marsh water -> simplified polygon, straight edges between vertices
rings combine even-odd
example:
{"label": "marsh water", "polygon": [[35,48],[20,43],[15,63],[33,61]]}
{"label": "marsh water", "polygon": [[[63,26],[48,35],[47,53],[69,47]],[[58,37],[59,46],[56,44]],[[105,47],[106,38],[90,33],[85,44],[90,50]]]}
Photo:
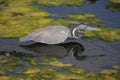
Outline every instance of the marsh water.
{"label": "marsh water", "polygon": [[99,71],[105,69],[111,69],[111,66],[116,65],[120,63],[120,53],[119,55],[120,47],[120,42],[114,42],[112,43],[100,41],[95,42],[88,40],[74,40],[68,39],[64,44],[54,45],[49,45],[37,43],[33,43],[28,45],[28,43],[23,45],[20,44],[18,39],[0,39],[0,44],[1,42],[0,49],[0,50],[5,51],[11,52],[14,51],[19,52],[23,52],[27,54],[31,54],[35,56],[37,56],[42,59],[45,59],[51,57],[55,57],[59,59],[61,61],[65,63],[71,63],[75,66],[73,67],[82,68],[88,71]]}
{"label": "marsh water", "polygon": [[[113,6],[110,4],[109,4],[107,0],[88,0],[88,2],[86,2],[83,6],[77,7],[79,6],[65,6],[51,7],[47,7],[43,6],[44,9],[51,13],[60,15],[61,16],[66,16],[70,14],[68,13],[81,13],[79,12],[88,13],[95,14],[98,19],[99,17],[100,21],[101,19],[103,23],[107,26],[115,28],[120,28],[120,11],[112,11],[108,9],[110,5]],[[37,6],[39,6],[38,4]]]}
{"label": "marsh water", "polygon": [[100,41],[98,42],[94,42],[87,40],[86,41],[82,40],[78,42],[80,43],[78,44],[80,44],[84,47],[84,51],[80,52],[82,53],[79,52],[79,56],[77,55],[74,56],[70,55],[69,56],[64,58],[64,60],[62,59],[61,61],[67,62],[71,63],[75,65],[75,67],[81,67],[85,69],[85,70],[92,71],[97,71],[107,68],[105,69],[110,69],[110,66],[117,64],[119,64],[120,62],[120,56],[119,52],[120,46],[120,42],[109,43]]}
{"label": "marsh water", "polygon": [[[45,59],[49,57],[55,57],[59,59],[61,61],[65,63],[70,63],[74,65],[74,67],[82,68],[88,71],[92,71],[96,72],[105,69],[111,69],[111,66],[120,64],[120,41],[111,42],[97,41],[93,41],[88,39],[84,39],[84,38],[79,40],[71,39],[67,39],[63,44],[53,45],[49,45],[37,43],[30,42],[26,43],[20,43],[19,40],[20,39],[14,38],[10,39],[0,39],[0,48],[1,54],[3,50],[4,51],[13,52],[11,51],[19,52],[23,52],[27,54],[31,54],[36,56],[42,59]],[[69,14],[69,13],[73,13],[82,12],[95,14],[97,18],[101,19],[104,24],[110,27],[116,28],[120,28],[120,11],[112,11],[106,8],[109,5],[106,0],[95,0],[97,1],[93,3],[89,2],[85,3],[86,4],[81,7],[75,6],[66,6],[52,7],[48,7],[42,6],[44,9],[49,12],[53,14],[57,14],[61,16],[65,16]],[[40,7],[41,5],[33,4]]]}

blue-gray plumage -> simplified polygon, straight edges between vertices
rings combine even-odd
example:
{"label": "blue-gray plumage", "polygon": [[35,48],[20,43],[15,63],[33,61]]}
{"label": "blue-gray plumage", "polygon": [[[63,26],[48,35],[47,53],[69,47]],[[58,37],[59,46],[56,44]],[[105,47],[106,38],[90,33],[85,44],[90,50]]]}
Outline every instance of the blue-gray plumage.
{"label": "blue-gray plumage", "polygon": [[26,36],[20,38],[20,42],[30,41],[31,40],[37,42],[49,44],[58,44],[63,42],[68,38],[77,38],[75,39],[80,38],[83,36],[84,32],[84,30],[99,30],[96,28],[90,27],[86,25],[80,25],[76,27],[72,30],[72,31],[68,28],[65,26],[50,26],[43,28],[41,28],[31,33]]}

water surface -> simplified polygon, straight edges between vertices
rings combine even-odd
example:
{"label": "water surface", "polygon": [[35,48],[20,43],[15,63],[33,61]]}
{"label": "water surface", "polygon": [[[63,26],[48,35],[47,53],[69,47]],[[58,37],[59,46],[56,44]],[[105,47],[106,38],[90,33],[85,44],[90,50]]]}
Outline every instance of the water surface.
{"label": "water surface", "polygon": [[77,6],[64,6],[50,7],[44,7],[46,6],[42,7],[47,11],[53,14],[56,14],[60,16],[66,16],[70,14],[71,13],[78,13],[82,12],[86,13],[95,14],[97,18],[101,19],[99,20],[103,20],[102,21],[106,26],[116,28],[120,28],[120,11],[112,11],[107,8],[107,7],[109,4],[107,0],[97,0],[95,1],[97,2],[93,3],[88,2],[84,4],[85,5],[79,7]]}
{"label": "water surface", "polygon": [[[24,43],[24,45],[18,41],[20,40],[16,39],[12,38],[13,39],[0,39],[0,49],[1,53],[3,51],[13,52],[11,51],[19,52],[23,52],[27,54],[31,54],[35,56],[37,56],[42,59],[45,59],[49,57],[55,57],[59,59],[61,61],[65,63],[71,63],[75,66],[74,67],[82,68],[88,71],[94,71],[96,72],[105,69],[112,69],[110,68],[114,65],[119,65],[120,63],[120,41],[112,42],[97,41],[93,41],[85,39],[77,40],[70,39],[66,40],[64,44],[54,45],[49,45],[37,43]],[[97,18],[99,18],[106,26],[116,28],[120,28],[120,11],[112,11],[107,8],[107,6],[110,4],[106,1],[108,0],[96,0],[96,2],[94,3],[86,2],[83,6],[77,7],[79,6],[64,6],[48,7],[42,6],[45,10],[53,14],[56,14],[60,16],[66,16],[70,14],[71,13],[79,13],[81,12],[95,14]],[[42,5],[38,5],[36,6],[40,6]]]}
{"label": "water surface", "polygon": [[120,49],[120,41],[111,43],[109,42],[97,41],[99,42],[94,42],[90,40],[77,40],[69,39],[63,44],[55,45],[51,45],[36,43],[31,43],[22,45],[20,44],[18,39],[0,39],[0,50],[2,51],[6,51],[10,52],[14,51],[19,52],[23,52],[27,54],[32,54],[33,56],[37,56],[42,59],[45,59],[51,57],[55,57],[59,59],[61,61],[65,63],[71,63],[75,66],[73,67],[82,68],[88,71],[99,71],[105,69],[111,69],[111,66],[116,65],[118,65],[120,62],[120,53],[119,55]]}

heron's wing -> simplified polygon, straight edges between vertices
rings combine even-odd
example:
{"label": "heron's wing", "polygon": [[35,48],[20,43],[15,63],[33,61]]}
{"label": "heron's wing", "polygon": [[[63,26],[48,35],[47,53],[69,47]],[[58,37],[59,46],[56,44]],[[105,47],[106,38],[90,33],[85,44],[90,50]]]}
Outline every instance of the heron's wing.
{"label": "heron's wing", "polygon": [[68,28],[64,27],[60,28],[62,27],[51,27],[53,28],[48,27],[46,28],[41,29],[39,33],[37,33],[33,40],[37,42],[40,42],[50,44],[55,44],[64,42],[64,41],[68,38],[70,31]]}
{"label": "heron's wing", "polygon": [[40,42],[50,44],[56,44],[64,42],[68,37],[70,33],[70,30],[67,28],[63,26],[51,26],[53,27],[48,27],[41,29],[39,29],[35,31],[24,37],[24,41],[25,39],[29,40],[32,40],[36,42]]}

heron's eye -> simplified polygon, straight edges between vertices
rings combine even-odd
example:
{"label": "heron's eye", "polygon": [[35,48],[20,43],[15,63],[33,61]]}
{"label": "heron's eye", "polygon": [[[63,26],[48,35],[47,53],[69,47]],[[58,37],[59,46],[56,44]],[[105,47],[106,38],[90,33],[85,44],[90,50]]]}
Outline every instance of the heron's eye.
{"label": "heron's eye", "polygon": [[82,32],[80,31],[82,30],[77,30],[78,33]]}
{"label": "heron's eye", "polygon": [[78,38],[80,38],[84,36],[84,30],[78,29],[77,31],[76,29],[75,36]]}
{"label": "heron's eye", "polygon": [[79,33],[83,33],[85,31],[80,29],[76,31]]}

